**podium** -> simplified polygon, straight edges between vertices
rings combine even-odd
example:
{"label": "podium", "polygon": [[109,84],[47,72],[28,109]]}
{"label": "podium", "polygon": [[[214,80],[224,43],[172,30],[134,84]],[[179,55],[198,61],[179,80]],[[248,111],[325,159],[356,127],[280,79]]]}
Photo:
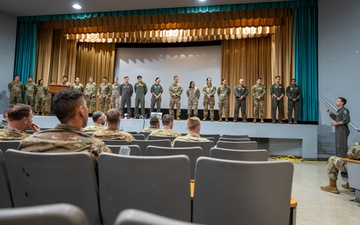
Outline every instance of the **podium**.
{"label": "podium", "polygon": [[49,91],[52,96],[59,92],[59,91],[63,90],[67,90],[68,88],[68,86],[67,85],[51,84],[49,86]]}

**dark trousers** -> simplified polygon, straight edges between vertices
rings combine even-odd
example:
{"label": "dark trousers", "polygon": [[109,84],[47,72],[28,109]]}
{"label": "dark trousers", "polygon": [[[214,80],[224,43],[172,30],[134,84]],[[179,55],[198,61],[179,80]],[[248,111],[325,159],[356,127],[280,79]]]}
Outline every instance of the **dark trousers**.
{"label": "dark trousers", "polygon": [[292,112],[294,109],[294,122],[297,122],[298,121],[299,107],[299,101],[293,102],[290,98],[288,101],[288,120],[291,121],[292,117]]}
{"label": "dark trousers", "polygon": [[279,102],[276,98],[272,98],[272,121],[275,122],[276,120],[276,110],[278,110],[278,118],[279,122],[282,122],[282,110],[283,104],[283,100],[282,98]]}
{"label": "dark trousers", "polygon": [[242,119],[244,120],[247,119],[246,110],[246,98],[245,98],[241,100],[236,99],[235,101],[234,120],[235,121],[239,120],[238,119],[239,108],[241,108]]}
{"label": "dark trousers", "polygon": [[341,125],[335,127],[335,132],[336,156],[344,158],[347,158],[347,152],[348,148],[347,144],[348,138],[350,132],[347,126]]}
{"label": "dark trousers", "polygon": [[157,107],[157,112],[161,112],[161,96],[157,101],[156,99],[153,95],[151,99],[151,104],[150,109],[151,111],[149,112],[154,112],[155,102]]}
{"label": "dark trousers", "polygon": [[120,102],[120,115],[122,115],[123,117],[125,110],[125,103],[127,107],[127,111],[128,117],[131,117],[131,96],[122,96]]}

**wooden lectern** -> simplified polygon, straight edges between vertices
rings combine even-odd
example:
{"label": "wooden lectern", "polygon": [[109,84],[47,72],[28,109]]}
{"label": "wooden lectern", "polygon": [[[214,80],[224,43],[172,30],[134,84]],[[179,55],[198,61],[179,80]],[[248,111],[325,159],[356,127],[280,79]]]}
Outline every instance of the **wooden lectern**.
{"label": "wooden lectern", "polygon": [[55,95],[57,93],[62,90],[67,90],[68,88],[68,86],[67,85],[51,84],[49,86],[49,91],[51,95]]}

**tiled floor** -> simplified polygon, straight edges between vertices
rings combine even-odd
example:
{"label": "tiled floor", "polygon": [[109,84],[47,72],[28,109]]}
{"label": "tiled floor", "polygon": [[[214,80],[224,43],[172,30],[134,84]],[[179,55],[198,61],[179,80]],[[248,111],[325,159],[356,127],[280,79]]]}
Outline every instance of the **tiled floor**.
{"label": "tiled floor", "polygon": [[327,169],[326,162],[307,162],[303,163],[294,163],[294,177],[293,181],[292,196],[298,201],[297,214],[297,225],[360,225],[360,204],[351,201],[354,197],[354,193],[345,190],[341,188],[341,184],[344,183],[340,175],[337,183],[340,193],[341,194],[333,194],[324,192],[320,190],[320,186],[328,185],[328,178],[326,172]]}

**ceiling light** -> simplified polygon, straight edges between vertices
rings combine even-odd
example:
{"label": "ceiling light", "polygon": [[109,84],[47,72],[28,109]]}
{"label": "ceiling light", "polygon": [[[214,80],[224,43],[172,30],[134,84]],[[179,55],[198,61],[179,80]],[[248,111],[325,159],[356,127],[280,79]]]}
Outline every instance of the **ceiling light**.
{"label": "ceiling light", "polygon": [[207,0],[198,0],[201,2],[205,2]]}
{"label": "ceiling light", "polygon": [[78,10],[82,8],[79,4],[75,4],[72,6],[74,9],[78,9]]}

